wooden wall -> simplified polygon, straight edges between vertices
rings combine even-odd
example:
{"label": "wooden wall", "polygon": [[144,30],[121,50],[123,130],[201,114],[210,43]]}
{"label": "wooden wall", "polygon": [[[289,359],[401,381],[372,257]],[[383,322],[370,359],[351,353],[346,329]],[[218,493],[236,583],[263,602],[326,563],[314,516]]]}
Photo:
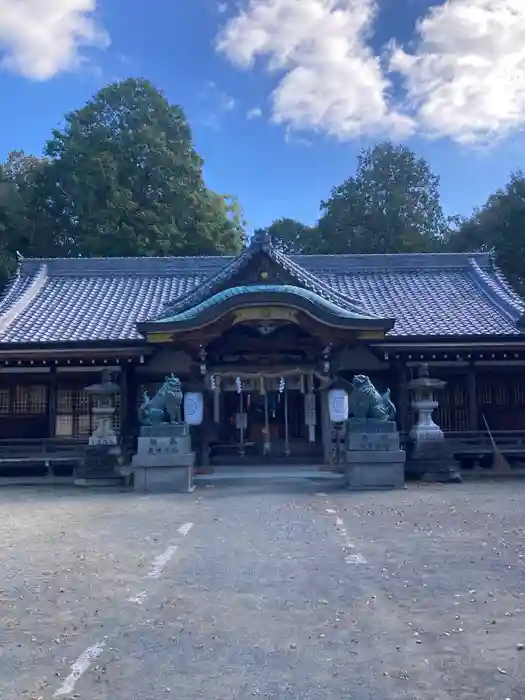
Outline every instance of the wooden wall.
{"label": "wooden wall", "polygon": [[[54,372],[42,373],[14,374],[0,373],[0,439],[20,439],[27,438],[40,439],[56,437],[86,439],[95,427],[93,421],[90,396],[85,390],[88,385],[100,380],[100,372],[91,372],[58,374]],[[121,412],[120,407],[120,397],[117,395],[114,419],[114,427],[117,433],[120,429]]]}
{"label": "wooden wall", "polygon": [[[452,368],[430,367],[431,376],[447,382],[443,391],[438,394],[439,406],[434,415],[435,420],[445,432],[477,430],[486,431],[483,414],[492,430],[525,430],[525,368],[494,367]],[[413,425],[414,419],[412,410],[409,406],[409,424]]]}
{"label": "wooden wall", "polygon": [[[90,399],[84,388],[100,379],[100,372],[69,372],[25,373],[0,373],[0,439],[60,437],[86,439],[93,429]],[[446,386],[439,398],[439,407],[435,413],[435,419],[445,432],[456,431],[485,430],[484,414],[492,430],[525,430],[525,367],[430,367],[431,376],[446,381]],[[126,371],[122,387],[126,398],[121,407],[118,396],[114,424],[116,432],[122,430],[127,435],[136,435],[138,428],[136,414],[146,388],[152,396],[163,381],[163,375],[147,375],[130,367]],[[367,372],[379,391],[390,388],[397,407],[400,429],[410,429],[415,420],[403,391],[400,368],[391,367],[386,370],[379,369]],[[415,368],[407,368],[407,379],[415,375]],[[345,379],[350,381],[355,371],[345,372]],[[403,400],[406,404],[403,418]]]}

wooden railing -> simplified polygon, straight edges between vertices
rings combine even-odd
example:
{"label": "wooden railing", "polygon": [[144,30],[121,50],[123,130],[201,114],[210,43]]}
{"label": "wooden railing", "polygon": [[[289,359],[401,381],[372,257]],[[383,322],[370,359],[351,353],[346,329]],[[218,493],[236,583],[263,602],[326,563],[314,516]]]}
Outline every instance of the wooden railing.
{"label": "wooden railing", "polygon": [[32,476],[71,476],[74,468],[82,461],[87,441],[83,440],[59,439],[1,439],[0,444],[0,476],[5,477]]}
{"label": "wooden railing", "polygon": [[[88,441],[84,439],[52,438],[54,439],[0,439],[0,476],[15,476],[21,472],[45,475],[60,474],[70,474],[75,466],[79,465],[83,460]],[[124,452],[126,460],[131,452],[131,440],[125,440]]]}
{"label": "wooden railing", "polygon": [[18,457],[27,456],[28,458],[43,457],[47,457],[51,458],[60,456],[78,454],[84,450],[87,444],[87,440],[73,439],[0,439],[0,460],[6,459],[12,457]]}
{"label": "wooden railing", "polygon": [[[477,467],[490,468],[494,451],[490,437],[486,431],[448,431],[445,435],[449,448],[456,459],[460,462],[463,469],[471,470]],[[505,457],[511,466],[515,468],[525,467],[525,431],[494,431],[492,435],[497,448]],[[407,435],[402,435],[402,441],[410,454],[410,441]]]}

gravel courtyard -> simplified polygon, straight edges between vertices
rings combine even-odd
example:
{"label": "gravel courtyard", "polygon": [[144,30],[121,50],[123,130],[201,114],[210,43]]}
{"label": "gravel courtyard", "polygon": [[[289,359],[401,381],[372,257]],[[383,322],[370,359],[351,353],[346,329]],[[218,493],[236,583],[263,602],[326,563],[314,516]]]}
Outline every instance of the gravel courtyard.
{"label": "gravel courtyard", "polygon": [[525,700],[525,481],[445,485],[412,485],[403,491],[360,494],[326,490],[325,486],[216,486],[187,495],[137,496],[131,493],[9,488],[0,489],[0,615],[0,699],[5,700],[70,699],[91,700],[248,700],[252,698],[287,700]]}

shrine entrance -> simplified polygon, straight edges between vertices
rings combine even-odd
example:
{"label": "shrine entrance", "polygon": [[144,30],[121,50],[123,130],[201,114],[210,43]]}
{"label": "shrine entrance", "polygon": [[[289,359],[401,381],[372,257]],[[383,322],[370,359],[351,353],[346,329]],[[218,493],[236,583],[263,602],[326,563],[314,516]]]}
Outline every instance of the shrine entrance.
{"label": "shrine entrance", "polygon": [[394,320],[371,314],[355,299],[332,289],[274,248],[269,238],[256,237],[242,254],[204,284],[169,304],[161,316],[136,325],[149,343],[160,343],[182,351],[189,358],[186,382],[203,394],[203,416],[198,435],[201,466],[272,463],[321,464],[331,456],[331,430],[326,391],[334,380],[337,358],[344,348],[367,340],[381,338],[393,326]]}
{"label": "shrine entrance", "polygon": [[298,370],[287,374],[284,370],[281,376],[261,373],[257,376],[241,374],[237,376],[213,374],[214,394],[214,417],[216,421],[216,438],[210,446],[210,460],[214,464],[229,463],[250,464],[290,462],[302,463],[319,462],[322,458],[322,436],[318,418],[320,414],[320,396],[314,393],[315,379],[313,375],[303,374]]}

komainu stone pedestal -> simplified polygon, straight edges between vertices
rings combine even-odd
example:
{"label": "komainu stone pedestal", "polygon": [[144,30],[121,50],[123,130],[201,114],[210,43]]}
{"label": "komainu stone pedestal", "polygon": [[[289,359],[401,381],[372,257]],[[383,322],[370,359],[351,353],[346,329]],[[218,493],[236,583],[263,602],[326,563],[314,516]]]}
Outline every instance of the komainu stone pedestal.
{"label": "komainu stone pedestal", "polygon": [[345,476],[347,489],[356,490],[382,488],[396,488],[403,487],[405,480],[404,474],[406,455],[405,451],[400,448],[399,434],[394,421],[384,421],[380,422],[351,420],[348,423]]}
{"label": "komainu stone pedestal", "polygon": [[134,491],[148,493],[190,492],[194,490],[193,480],[195,460],[195,454],[191,449],[191,439],[188,426],[184,424],[166,424],[151,426],[142,426],[139,438],[137,451],[132,460],[134,479]]}

